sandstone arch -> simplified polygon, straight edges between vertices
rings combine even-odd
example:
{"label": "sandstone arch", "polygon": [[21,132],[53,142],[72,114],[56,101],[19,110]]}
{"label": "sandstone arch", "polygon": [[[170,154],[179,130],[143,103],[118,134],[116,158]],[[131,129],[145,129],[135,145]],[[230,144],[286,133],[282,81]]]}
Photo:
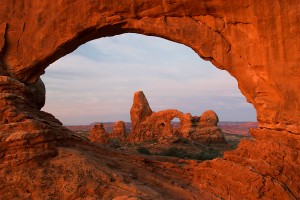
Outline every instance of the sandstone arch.
{"label": "sandstone arch", "polygon": [[[188,180],[199,189],[201,194],[237,198],[242,195],[252,198],[264,197],[269,198],[277,197],[295,199],[300,198],[299,190],[300,108],[299,110],[300,94],[299,64],[300,30],[299,24],[300,4],[297,0],[283,1],[264,1],[254,0],[238,1],[204,0],[195,2],[194,0],[127,0],[121,1],[101,0],[95,1],[73,0],[45,1],[27,0],[1,2],[0,8],[0,60],[1,118],[1,147],[0,159],[5,163],[1,170],[8,166],[19,166],[33,159],[57,155],[57,146],[61,145],[60,140],[84,143],[75,138],[52,116],[38,110],[43,98],[32,98],[35,90],[27,86],[36,82],[49,64],[75,49],[85,42],[102,37],[131,32],[162,37],[189,46],[203,58],[209,60],[218,68],[226,70],[237,79],[241,91],[257,110],[259,129],[251,131],[256,140],[242,142],[237,151],[226,154],[224,159],[208,162],[193,168],[197,170],[197,177]],[[242,172],[231,177],[223,176],[237,170]],[[233,192],[229,188],[238,188],[240,184],[245,188]],[[1,183],[4,189],[11,183]],[[244,174],[246,179],[238,181]],[[229,168],[225,174],[223,167]],[[43,143],[48,145],[40,147]],[[264,149],[263,153],[258,149]],[[203,170],[207,173],[198,172]]]}
{"label": "sandstone arch", "polygon": [[[299,122],[299,110],[289,104],[292,100],[298,107],[299,95],[295,89],[300,87],[296,70],[299,57],[293,53],[299,50],[293,41],[298,41],[297,30],[285,29],[276,25],[287,20],[292,23],[297,21],[297,12],[291,12],[300,7],[296,2],[284,3],[276,1],[274,10],[279,12],[273,15],[267,1],[261,2],[251,1],[230,3],[221,1],[202,1],[196,4],[192,0],[178,1],[155,1],[151,0],[143,1],[125,1],[121,3],[104,0],[90,2],[80,1],[59,1],[55,4],[48,2],[32,1],[28,2],[18,1],[14,3],[6,3],[1,8],[1,48],[3,70],[22,82],[31,83],[38,79],[48,65],[76,48],[83,43],[97,38],[130,32],[158,36],[187,45],[193,49],[203,58],[209,60],[220,69],[225,69],[238,80],[239,87],[248,100],[256,108],[260,127],[286,129],[295,133]],[[282,84],[282,77],[283,71],[289,76],[289,80]],[[280,15],[280,22],[276,22],[276,17]]]}

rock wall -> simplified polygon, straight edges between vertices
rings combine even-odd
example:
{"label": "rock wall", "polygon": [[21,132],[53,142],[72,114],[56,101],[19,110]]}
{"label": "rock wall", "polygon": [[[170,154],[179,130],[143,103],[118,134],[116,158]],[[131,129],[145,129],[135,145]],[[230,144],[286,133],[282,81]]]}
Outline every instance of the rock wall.
{"label": "rock wall", "polygon": [[[45,199],[54,196],[58,198],[79,198],[83,196],[94,198],[110,199],[114,196],[124,195],[128,197],[166,199],[179,198],[200,199],[238,199],[242,197],[248,199],[300,199],[300,156],[300,106],[300,74],[299,70],[300,52],[300,3],[296,0],[264,0],[225,1],[219,0],[126,0],[122,1],[102,0],[89,1],[81,0],[60,0],[54,1],[18,0],[16,1],[2,1],[0,5],[0,134],[0,199],[17,198]],[[130,32],[156,36],[181,43],[191,48],[202,58],[210,61],[217,67],[228,71],[238,82],[239,88],[246,98],[256,108],[259,127],[251,132],[255,139],[242,142],[236,151],[228,152],[223,158],[203,163],[187,162],[181,165],[154,162],[140,158],[130,158],[126,155],[102,149],[89,143],[84,142],[62,127],[60,122],[51,115],[40,111],[44,101],[43,90],[38,80],[49,64],[69,53],[82,44],[93,39],[120,34]],[[74,163],[82,165],[79,169]]]}

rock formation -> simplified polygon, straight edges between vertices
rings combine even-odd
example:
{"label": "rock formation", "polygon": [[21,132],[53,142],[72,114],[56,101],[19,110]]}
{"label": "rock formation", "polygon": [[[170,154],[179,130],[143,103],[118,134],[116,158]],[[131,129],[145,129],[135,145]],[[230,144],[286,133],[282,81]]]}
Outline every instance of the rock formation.
{"label": "rock formation", "polygon": [[[139,91],[134,94],[133,104],[130,113],[133,120],[132,124],[134,124],[129,135],[128,142],[136,142],[140,143],[145,141],[156,140],[160,142],[171,142],[175,141],[179,138],[185,138],[189,140],[198,142],[203,143],[211,142],[218,143],[226,143],[225,139],[222,134],[221,130],[217,127],[218,117],[214,111],[210,110],[205,112],[199,117],[195,116],[191,116],[189,113],[185,114],[179,111],[175,110],[165,110],[156,112],[152,112],[148,102],[143,92]],[[180,122],[180,128],[173,128],[171,123],[174,118],[179,118]]]}
{"label": "rock formation", "polygon": [[108,144],[109,140],[109,135],[106,131],[102,123],[97,123],[99,124],[95,124],[93,128],[92,128],[88,137],[88,139],[92,142],[107,144]]}
{"label": "rock formation", "polygon": [[217,114],[213,111],[212,110],[208,110],[208,111],[203,112],[201,116],[199,121],[200,123],[200,125],[205,126],[217,126],[217,125],[219,121]]}
{"label": "rock formation", "polygon": [[138,124],[142,121],[143,121],[149,116],[152,114],[152,111],[146,98],[143,92],[141,91],[139,91],[134,94],[133,104],[131,108],[130,113],[132,126],[133,130],[136,126]]}
{"label": "rock formation", "polygon": [[[110,199],[123,196],[156,199],[280,199],[300,199],[300,111],[299,107],[300,97],[299,49],[300,45],[300,3],[296,0],[283,1],[279,0],[253,0],[237,1],[205,0],[201,1],[189,0],[157,1],[153,0],[137,1],[98,0],[92,1],[76,0],[41,1],[31,0],[20,0],[16,1],[2,1],[0,7],[0,177],[0,199],[26,198],[31,199],[66,199],[87,198]],[[258,127],[250,132],[255,139],[241,142],[237,150],[225,153],[224,158],[202,163],[177,161],[180,163],[159,162],[110,150],[86,142],[74,135],[50,114],[40,111],[45,97],[39,81],[40,76],[51,63],[76,49],[80,45],[93,39],[121,34],[130,32],[165,38],[185,45],[191,48],[201,57],[212,62],[216,67],[228,71],[238,82],[240,90],[257,111]]]}
{"label": "rock formation", "polygon": [[103,123],[96,123],[90,131],[88,138],[91,142],[103,144],[107,144],[111,141],[110,140],[116,139],[120,141],[120,142],[125,140],[126,136],[126,131],[125,122],[123,121],[117,121],[111,133],[108,133],[105,129]]}
{"label": "rock formation", "polygon": [[115,124],[115,125],[112,131],[109,135],[109,137],[113,139],[114,138],[122,140],[125,139],[126,135],[126,131],[125,122],[123,121],[117,121]]}

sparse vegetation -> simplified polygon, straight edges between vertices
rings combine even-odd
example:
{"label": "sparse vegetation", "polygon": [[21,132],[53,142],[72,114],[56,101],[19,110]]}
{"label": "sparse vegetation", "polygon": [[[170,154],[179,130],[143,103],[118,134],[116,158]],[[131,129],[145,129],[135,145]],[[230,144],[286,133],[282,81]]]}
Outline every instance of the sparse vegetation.
{"label": "sparse vegetation", "polygon": [[156,139],[152,139],[147,142],[150,144],[154,144],[158,142],[158,140]]}
{"label": "sparse vegetation", "polygon": [[162,152],[161,155],[166,156],[171,156],[181,158],[187,158],[189,157],[186,151],[182,149],[180,149],[176,147],[171,147],[167,149]]}
{"label": "sparse vegetation", "polygon": [[121,147],[121,143],[119,139],[117,138],[113,138],[115,139],[109,139],[109,144],[110,148],[115,148],[116,149]]}
{"label": "sparse vegetation", "polygon": [[213,159],[221,156],[221,153],[218,151],[214,149],[210,149],[210,148],[207,150],[201,151],[195,154],[187,152],[186,150],[175,147],[171,147],[167,149],[166,149],[159,154],[159,155],[164,156],[170,156],[179,158],[184,159],[188,159],[205,160],[211,160]]}
{"label": "sparse vegetation", "polygon": [[139,147],[137,150],[140,154],[149,155],[151,154],[149,150],[147,148],[143,147]]}
{"label": "sparse vegetation", "polygon": [[186,138],[182,137],[178,137],[173,143],[182,143],[186,144],[190,143],[190,140]]}
{"label": "sparse vegetation", "polygon": [[205,161],[203,160],[211,160],[215,158],[220,157],[220,152],[219,152],[216,150],[210,150],[208,151],[203,151],[199,153],[196,155],[195,155],[194,159]]}
{"label": "sparse vegetation", "polygon": [[[216,144],[212,142],[210,144],[207,140],[205,143],[200,143],[186,138],[180,137],[175,137],[174,141],[165,143],[160,141],[157,139],[151,139],[140,143],[136,142],[131,143],[126,141],[122,142],[118,139],[114,138],[109,140],[109,148],[120,149],[134,153],[137,153],[145,155],[154,155],[176,157],[182,159],[193,159],[202,161],[207,160],[211,160],[222,156],[224,151],[232,150],[236,148],[239,143],[241,139],[251,139],[251,136],[245,135],[241,135],[233,134],[225,132],[223,134],[228,144]],[[76,131],[76,135],[80,137],[85,138],[88,136],[89,132],[84,130]]]}
{"label": "sparse vegetation", "polygon": [[236,149],[238,145],[242,139],[251,139],[251,136],[238,135],[236,134],[224,133],[224,136],[227,142],[231,149]]}

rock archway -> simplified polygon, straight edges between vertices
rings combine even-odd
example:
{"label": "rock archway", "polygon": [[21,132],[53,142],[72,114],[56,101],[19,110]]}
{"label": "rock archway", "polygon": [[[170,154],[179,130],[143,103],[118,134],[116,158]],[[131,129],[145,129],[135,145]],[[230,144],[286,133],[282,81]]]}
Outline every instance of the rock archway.
{"label": "rock archway", "polygon": [[[296,1],[261,1],[257,0],[237,1],[205,0],[200,1],[186,0],[126,0],[122,1],[100,0],[91,1],[77,0],[41,1],[31,0],[19,0],[0,3],[0,84],[1,94],[0,98],[1,140],[0,146],[1,177],[9,166],[14,166],[13,170],[24,173],[24,177],[28,176],[31,167],[40,163],[40,169],[45,169],[45,159],[55,167],[61,155],[67,153],[61,147],[72,148],[72,143],[79,144],[79,153],[87,144],[70,134],[52,115],[39,111],[44,103],[44,85],[38,81],[45,68],[54,61],[71,52],[82,44],[93,39],[130,32],[161,37],[190,46],[202,58],[212,62],[216,67],[226,70],[237,79],[241,91],[257,110],[259,129],[251,131],[256,140],[242,142],[236,151],[226,154],[223,159],[216,160],[192,167],[194,174],[186,173],[183,179],[196,194],[210,197],[237,198],[242,195],[250,198],[300,198],[299,156],[300,142],[300,111],[299,107],[300,97],[299,65],[300,61],[299,48],[300,44],[299,33],[300,2]],[[0,184],[1,194],[7,197],[24,192],[21,187],[10,191],[6,190],[10,184],[24,185],[24,180],[17,180],[7,175]],[[78,189],[84,185],[79,178],[73,185]],[[97,164],[98,168],[93,169],[98,178],[103,177],[99,172],[101,167]],[[88,154],[76,155],[69,152],[78,159],[89,156]],[[180,189],[181,194],[189,195],[189,191]],[[78,169],[71,167],[69,170],[76,174]],[[60,190],[53,186],[49,193]],[[148,189],[148,195],[158,195],[163,193],[151,193]],[[96,189],[89,193],[97,195]],[[141,194],[147,194],[146,188]],[[66,197],[72,195],[65,192]],[[42,177],[47,175],[35,174]],[[95,187],[96,182],[91,181]]]}

